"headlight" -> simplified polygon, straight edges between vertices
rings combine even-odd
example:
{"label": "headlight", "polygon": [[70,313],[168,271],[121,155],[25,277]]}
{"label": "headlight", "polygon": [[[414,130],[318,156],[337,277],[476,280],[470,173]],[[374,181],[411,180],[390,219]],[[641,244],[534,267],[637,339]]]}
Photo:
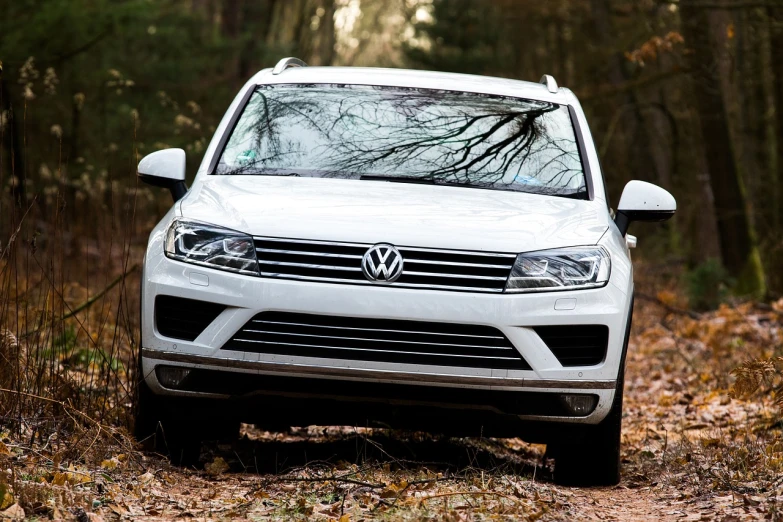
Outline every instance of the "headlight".
{"label": "headlight", "polygon": [[254,275],[258,275],[258,266],[253,238],[245,234],[221,227],[187,219],[175,219],[167,231],[164,250],[167,257],[178,260],[219,269]]}
{"label": "headlight", "polygon": [[608,282],[611,268],[609,253],[600,247],[574,247],[562,249],[523,253],[517,257],[506,287],[506,292],[538,292],[602,287]]}

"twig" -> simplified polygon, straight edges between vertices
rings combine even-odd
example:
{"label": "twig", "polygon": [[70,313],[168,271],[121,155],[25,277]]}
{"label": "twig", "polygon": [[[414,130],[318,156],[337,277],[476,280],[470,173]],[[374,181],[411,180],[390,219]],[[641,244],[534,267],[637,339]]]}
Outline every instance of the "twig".
{"label": "twig", "polygon": [[601,88],[594,91],[581,91],[578,93],[580,99],[583,104],[588,104],[597,99],[627,92],[656,83],[660,81],[664,81],[681,75],[691,73],[690,69],[675,67],[672,70],[657,74],[647,76],[637,79],[628,81],[615,86]]}
{"label": "twig", "polygon": [[423,496],[418,499],[421,502],[431,499],[443,497],[463,495],[468,496],[468,495],[479,496],[497,496],[511,501],[519,505],[525,505],[520,500],[503,493],[491,491],[461,491],[455,492],[440,493],[432,495]]}
{"label": "twig", "polygon": [[60,405],[75,423],[76,421],[71,414],[72,412],[77,414],[98,428],[99,430],[104,432],[127,450],[121,440],[115,436],[112,428],[103,425],[98,422],[85,413],[69,405],[62,401],[26,392],[1,388],[0,387],[0,392],[20,395]]}
{"label": "twig", "polygon": [[433,482],[437,482],[461,480],[461,479],[453,477],[439,477],[441,478],[419,479],[408,482],[406,486],[396,493],[394,500],[390,503],[381,498],[379,504],[370,511],[373,512],[383,505],[389,508],[395,507],[398,501],[411,486]]}
{"label": "twig", "polygon": [[652,302],[662,307],[668,312],[682,315],[686,315],[693,319],[699,319],[703,316],[700,313],[675,307],[668,304],[659,299],[659,298],[635,291],[634,296],[640,299]]}
{"label": "twig", "polygon": [[[138,264],[134,264],[127,272],[125,272],[113,280],[109,285],[99,292],[78,306],[72,309],[61,317],[56,320],[58,321],[62,321],[69,318],[90,307],[121,281],[138,268]],[[46,328],[47,328],[56,322],[54,321],[40,326],[21,335],[20,338],[25,338]]]}
{"label": "twig", "polygon": [[278,477],[267,483],[288,482],[340,482],[353,484],[374,489],[383,488],[388,485],[383,483],[379,484],[375,484],[367,482],[346,478],[339,476],[330,476],[328,477],[314,477],[310,478],[306,477]]}
{"label": "twig", "polygon": [[313,478],[291,477],[285,477],[280,479],[281,481],[290,482],[341,482],[353,484],[374,489],[383,488],[387,486],[385,483],[377,484],[346,478],[342,478],[338,476],[332,476],[328,477],[317,477]]}

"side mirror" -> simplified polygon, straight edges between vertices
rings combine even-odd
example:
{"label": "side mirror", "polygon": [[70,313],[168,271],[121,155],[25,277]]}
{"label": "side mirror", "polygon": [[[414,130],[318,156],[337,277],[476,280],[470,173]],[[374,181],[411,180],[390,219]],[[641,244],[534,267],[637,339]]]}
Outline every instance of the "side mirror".
{"label": "side mirror", "polygon": [[187,186],[185,182],[186,156],[185,151],[178,148],[172,148],[154,152],[144,157],[139,163],[137,172],[140,180],[148,184],[169,189],[175,202],[182,198],[187,193]]}
{"label": "side mirror", "polygon": [[615,222],[622,235],[625,236],[629,225],[632,221],[660,222],[670,219],[676,211],[676,202],[673,196],[666,190],[650,183],[636,180],[632,180],[625,185],[616,213]]}

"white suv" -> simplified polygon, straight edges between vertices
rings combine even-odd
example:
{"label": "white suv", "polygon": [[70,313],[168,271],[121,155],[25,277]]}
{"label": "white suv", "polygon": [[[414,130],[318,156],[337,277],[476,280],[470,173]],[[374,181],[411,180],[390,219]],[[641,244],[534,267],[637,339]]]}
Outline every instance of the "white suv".
{"label": "white suv", "polygon": [[203,439],[235,435],[240,420],[273,429],[313,424],[395,427],[464,435],[515,436],[548,444],[558,482],[608,484],[618,482],[624,363],[633,302],[632,267],[628,250],[636,239],[625,234],[630,220],[661,221],[674,214],[676,203],[667,191],[639,180],[627,184],[616,211],[610,210],[596,150],[576,96],[546,75],[540,84],[479,76],[403,70],[308,66],[290,57],[255,75],[239,92],[216,131],[190,190],[185,185],[185,153],[179,149],[160,150],[142,159],[137,170],[142,181],[169,188],[176,202],[150,234],[143,274],[137,436],[170,453],[175,462],[193,461]]}

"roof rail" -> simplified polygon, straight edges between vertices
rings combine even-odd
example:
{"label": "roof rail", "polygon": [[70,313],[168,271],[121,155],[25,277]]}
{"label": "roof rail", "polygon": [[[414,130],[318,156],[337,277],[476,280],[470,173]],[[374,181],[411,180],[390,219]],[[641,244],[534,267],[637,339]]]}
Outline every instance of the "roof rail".
{"label": "roof rail", "polygon": [[275,66],[272,71],[272,75],[277,75],[281,73],[288,68],[293,67],[305,67],[308,65],[300,59],[293,57],[288,57],[280,60]]}
{"label": "roof rail", "polygon": [[544,84],[547,88],[550,93],[558,93],[558,85],[556,81],[553,76],[546,74],[541,78],[539,83]]}

